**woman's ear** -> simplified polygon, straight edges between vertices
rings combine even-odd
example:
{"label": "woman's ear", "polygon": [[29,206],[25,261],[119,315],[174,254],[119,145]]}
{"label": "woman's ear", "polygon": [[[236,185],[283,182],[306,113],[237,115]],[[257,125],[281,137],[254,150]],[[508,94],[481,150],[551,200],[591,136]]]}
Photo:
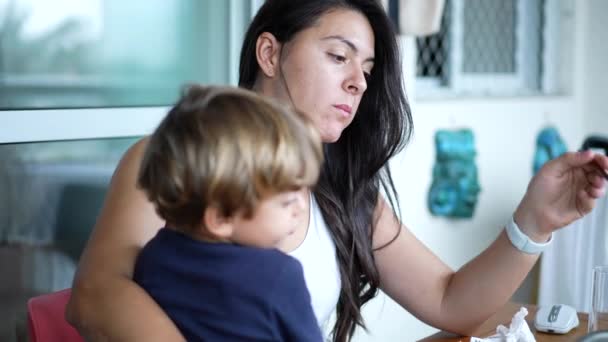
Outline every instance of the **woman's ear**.
{"label": "woman's ear", "polygon": [[234,220],[232,216],[227,216],[222,213],[220,209],[214,206],[206,207],[203,217],[203,223],[205,228],[210,235],[220,240],[229,240],[233,234],[234,228]]}
{"label": "woman's ear", "polygon": [[256,56],[260,69],[265,76],[271,78],[276,77],[279,65],[281,45],[273,34],[268,32],[264,32],[259,35],[256,44]]}

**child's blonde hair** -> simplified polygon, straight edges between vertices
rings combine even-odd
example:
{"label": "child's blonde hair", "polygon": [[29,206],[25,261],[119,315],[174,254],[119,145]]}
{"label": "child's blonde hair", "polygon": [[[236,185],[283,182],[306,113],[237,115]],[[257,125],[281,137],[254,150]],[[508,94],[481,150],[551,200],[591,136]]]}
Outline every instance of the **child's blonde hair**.
{"label": "child's blonde hair", "polygon": [[247,216],[251,215],[258,201],[269,195],[316,184],[323,156],[319,134],[306,117],[248,90],[234,88],[193,85],[189,87],[179,101],[170,111],[149,139],[138,177],[138,186],[145,191],[149,200],[153,202],[159,215],[178,229],[196,229],[201,226],[205,209],[211,206],[218,208],[223,215],[230,216],[241,210]]}

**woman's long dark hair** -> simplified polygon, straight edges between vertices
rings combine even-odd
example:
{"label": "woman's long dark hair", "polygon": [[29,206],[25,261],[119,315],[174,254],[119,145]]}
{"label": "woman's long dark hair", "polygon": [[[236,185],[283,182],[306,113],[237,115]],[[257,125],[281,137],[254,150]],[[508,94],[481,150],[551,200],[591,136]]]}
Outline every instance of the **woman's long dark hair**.
{"label": "woman's long dark hair", "polygon": [[272,33],[280,43],[287,43],[299,32],[314,25],[321,16],[331,10],[343,8],[358,11],[368,19],[374,32],[375,40],[375,58],[373,71],[353,122],[345,129],[337,142],[325,145],[326,158],[318,184],[313,191],[336,246],[342,286],[337,307],[337,321],[332,332],[334,341],[346,341],[351,338],[357,324],[365,328],[361,313],[361,306],[374,297],[378,292],[379,274],[375,264],[372,243],[372,237],[375,226],[373,216],[382,186],[391,205],[399,212],[397,195],[388,165],[388,160],[401,150],[410,138],[413,125],[410,111],[403,86],[401,63],[393,25],[377,0],[266,0],[250,25],[245,37],[240,58],[240,73],[239,86],[252,89],[259,70],[256,55],[256,42],[259,35],[264,32]]}

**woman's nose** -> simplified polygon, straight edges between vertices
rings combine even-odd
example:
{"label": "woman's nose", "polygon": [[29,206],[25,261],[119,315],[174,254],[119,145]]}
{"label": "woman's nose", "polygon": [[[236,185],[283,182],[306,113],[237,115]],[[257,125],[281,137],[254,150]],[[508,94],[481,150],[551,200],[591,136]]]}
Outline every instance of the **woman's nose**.
{"label": "woman's nose", "polygon": [[363,93],[367,88],[367,81],[364,72],[361,67],[356,67],[355,66],[350,78],[347,81],[346,87],[348,92],[355,95],[359,95]]}

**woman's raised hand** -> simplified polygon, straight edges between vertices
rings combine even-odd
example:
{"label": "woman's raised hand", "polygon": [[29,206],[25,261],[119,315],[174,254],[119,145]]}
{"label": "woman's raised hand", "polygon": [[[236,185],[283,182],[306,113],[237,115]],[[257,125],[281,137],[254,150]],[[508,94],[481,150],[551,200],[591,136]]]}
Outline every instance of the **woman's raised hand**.
{"label": "woman's raised hand", "polygon": [[569,152],[547,163],[535,176],[530,182],[526,193],[514,215],[514,219],[519,226],[530,238],[539,242],[545,242],[553,231],[563,227],[591,212],[595,205],[597,199],[603,196],[605,191],[606,173],[608,169],[608,156],[590,151],[582,151],[580,152]]}

